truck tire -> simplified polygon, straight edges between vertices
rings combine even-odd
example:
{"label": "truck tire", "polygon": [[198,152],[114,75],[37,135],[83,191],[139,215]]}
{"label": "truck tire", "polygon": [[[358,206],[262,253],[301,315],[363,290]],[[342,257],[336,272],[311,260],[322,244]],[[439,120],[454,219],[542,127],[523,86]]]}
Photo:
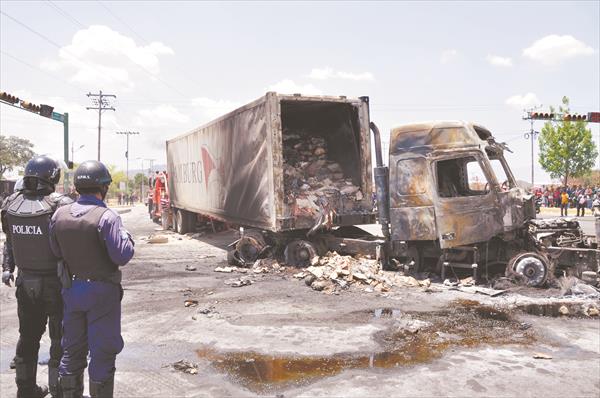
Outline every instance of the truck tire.
{"label": "truck tire", "polygon": [[235,250],[241,263],[248,265],[253,264],[261,255],[267,246],[267,245],[261,231],[255,229],[245,230],[242,238],[237,242]]}
{"label": "truck tire", "polygon": [[167,211],[163,211],[161,214],[161,224],[162,228],[164,231],[168,230],[170,226],[169,223],[169,215]]}
{"label": "truck tire", "polygon": [[507,264],[506,274],[507,278],[516,275],[524,280],[528,286],[539,287],[543,286],[546,282],[551,272],[551,264],[547,257],[539,253],[533,252],[522,252],[513,257]]}
{"label": "truck tire", "polygon": [[172,227],[173,231],[178,232],[179,230],[178,220],[177,213],[178,212],[177,209],[173,208],[172,211],[173,216],[172,217]]}
{"label": "truck tire", "polygon": [[177,226],[176,232],[183,235],[189,232],[192,232],[195,222],[194,214],[181,209],[177,209],[175,215],[178,220],[173,223]]}
{"label": "truck tire", "polygon": [[312,242],[304,240],[297,239],[290,242],[286,247],[284,251],[284,255],[286,264],[297,267],[307,267],[311,265],[312,260],[317,254],[317,250]]}

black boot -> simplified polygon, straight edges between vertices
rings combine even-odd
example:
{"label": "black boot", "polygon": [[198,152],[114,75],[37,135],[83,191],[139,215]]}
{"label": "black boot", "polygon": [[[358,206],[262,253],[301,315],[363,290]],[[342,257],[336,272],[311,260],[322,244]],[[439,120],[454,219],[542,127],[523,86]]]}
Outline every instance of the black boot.
{"label": "black boot", "polygon": [[113,398],[114,384],[114,372],[107,380],[101,383],[90,380],[89,384],[90,396],[92,398]]}
{"label": "black boot", "polygon": [[82,398],[83,396],[84,385],[83,384],[83,373],[80,374],[60,376],[59,378],[60,394],[61,398]]}
{"label": "black boot", "polygon": [[50,394],[53,398],[62,398],[62,394],[60,393],[59,382],[59,376],[58,367],[48,366],[48,386]]}
{"label": "black boot", "polygon": [[15,362],[17,391],[17,398],[44,398],[48,393],[48,388],[45,386],[39,386],[36,384],[37,364],[37,360],[30,362],[21,362],[21,358],[17,358]]}

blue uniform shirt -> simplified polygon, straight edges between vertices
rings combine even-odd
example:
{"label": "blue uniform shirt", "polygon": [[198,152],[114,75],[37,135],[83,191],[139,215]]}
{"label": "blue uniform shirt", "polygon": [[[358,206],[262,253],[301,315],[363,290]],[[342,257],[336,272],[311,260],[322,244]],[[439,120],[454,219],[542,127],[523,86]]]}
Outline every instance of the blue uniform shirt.
{"label": "blue uniform shirt", "polygon": [[[122,266],[128,263],[134,255],[134,241],[130,234],[124,227],[119,214],[110,209],[104,213],[100,219],[98,228],[100,236],[105,242],[108,254],[112,262],[117,265]],[[81,195],[78,201],[71,205],[71,214],[74,216],[79,216],[87,213],[95,206],[107,207],[105,203],[93,195]],[[62,254],[53,232],[55,217],[53,217],[50,224],[50,245],[53,252],[57,257],[62,258]]]}

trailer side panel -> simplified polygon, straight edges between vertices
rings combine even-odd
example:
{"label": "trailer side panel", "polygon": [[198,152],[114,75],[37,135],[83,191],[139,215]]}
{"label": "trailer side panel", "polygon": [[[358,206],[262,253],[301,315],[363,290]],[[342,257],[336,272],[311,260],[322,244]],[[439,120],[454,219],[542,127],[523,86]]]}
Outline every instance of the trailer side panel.
{"label": "trailer side panel", "polygon": [[190,133],[167,142],[168,169],[170,177],[170,199],[174,207],[214,217],[229,222],[269,229],[275,228],[275,212],[273,192],[273,157],[269,147],[272,141],[267,100],[263,99],[221,118]]}

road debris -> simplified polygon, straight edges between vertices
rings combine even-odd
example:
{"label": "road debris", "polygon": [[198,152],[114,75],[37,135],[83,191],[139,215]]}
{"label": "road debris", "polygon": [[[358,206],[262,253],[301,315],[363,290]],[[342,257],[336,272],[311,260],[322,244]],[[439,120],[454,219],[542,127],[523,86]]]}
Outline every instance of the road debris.
{"label": "road debris", "polygon": [[218,267],[214,269],[214,272],[229,273],[230,273],[238,269],[235,267],[230,267],[226,266],[228,267]]}
{"label": "road debris", "polygon": [[186,360],[180,360],[170,365],[176,370],[185,373],[189,374],[194,375],[198,374],[198,364],[190,362]]}
{"label": "road debris", "polygon": [[151,244],[159,244],[168,243],[169,239],[168,236],[164,235],[151,235],[150,237],[149,235],[147,242]]}
{"label": "road debris", "polygon": [[188,271],[195,271],[198,269],[194,266],[190,265],[186,265],[185,270]]}
{"label": "road debris", "polygon": [[252,285],[254,281],[246,277],[242,277],[240,278],[229,279],[223,282],[226,284],[232,287],[240,287]]}
{"label": "road debris", "polygon": [[198,314],[206,315],[210,314],[217,313],[214,306],[212,305],[207,306],[209,307],[200,308],[195,312]]}
{"label": "road debris", "polygon": [[551,355],[543,353],[534,353],[533,356],[534,359],[547,359],[545,360],[553,359],[553,357]]}
{"label": "road debris", "polygon": [[198,300],[188,299],[187,298],[184,302],[184,306],[187,307],[196,307],[198,304]]}

